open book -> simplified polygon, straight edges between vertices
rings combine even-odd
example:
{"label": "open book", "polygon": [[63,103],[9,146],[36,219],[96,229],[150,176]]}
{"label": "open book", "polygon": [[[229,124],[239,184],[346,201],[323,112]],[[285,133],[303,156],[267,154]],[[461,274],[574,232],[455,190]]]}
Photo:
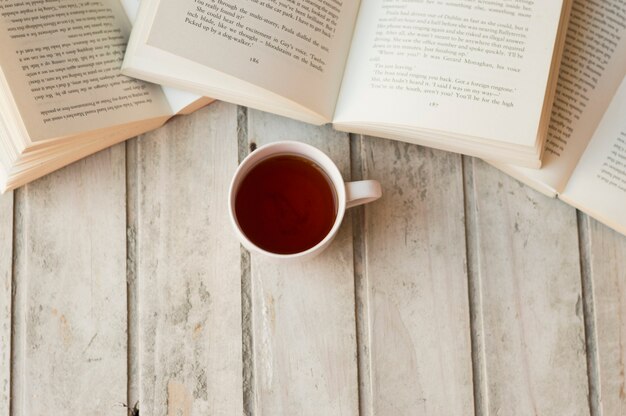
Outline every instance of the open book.
{"label": "open book", "polygon": [[[121,74],[120,69],[131,26],[119,0],[103,0],[87,2],[70,0],[58,0],[46,2],[30,2],[7,0],[0,3],[0,129],[0,191],[12,189],[101,149],[159,126],[174,114],[190,112],[212,101],[191,94],[168,91],[166,96],[159,86],[132,79]],[[139,0],[127,0],[125,5],[130,12]]]}
{"label": "open book", "polygon": [[539,167],[547,130],[571,0],[477,2],[472,0],[384,0],[363,2],[342,0],[155,0],[142,2],[123,64],[123,73],[142,79],[184,89],[316,124],[332,122],[337,129],[396,139],[530,167]]}
{"label": "open book", "polygon": [[620,232],[626,235],[626,79],[626,0],[604,0],[600,2],[576,0],[573,5],[546,147],[543,166],[541,170],[527,169],[492,161],[495,166],[547,195],[556,196]]}

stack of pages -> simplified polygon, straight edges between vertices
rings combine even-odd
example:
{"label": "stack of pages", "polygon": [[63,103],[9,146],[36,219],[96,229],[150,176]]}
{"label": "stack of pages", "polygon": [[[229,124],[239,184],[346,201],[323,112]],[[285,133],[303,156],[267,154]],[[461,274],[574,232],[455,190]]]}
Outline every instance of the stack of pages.
{"label": "stack of pages", "polygon": [[597,3],[579,0],[574,3],[571,15],[552,114],[545,151],[543,167],[539,170],[527,169],[492,161],[495,166],[547,195],[556,196],[609,226],[626,235],[626,3],[622,0],[605,0]]}
{"label": "stack of pages", "polygon": [[[76,2],[72,0],[57,0],[35,5],[21,1],[4,1],[0,6],[0,130],[0,192],[17,187],[85,156],[161,125],[174,114],[190,112],[211,101],[192,94],[163,89],[159,86],[130,78],[121,74],[120,69],[131,27],[120,1]],[[128,11],[139,3],[127,1]]]}

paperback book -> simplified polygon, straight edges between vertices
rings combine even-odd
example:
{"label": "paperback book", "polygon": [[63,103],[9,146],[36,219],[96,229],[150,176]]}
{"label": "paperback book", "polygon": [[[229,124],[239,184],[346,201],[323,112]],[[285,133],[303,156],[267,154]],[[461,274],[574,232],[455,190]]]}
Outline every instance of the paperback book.
{"label": "paperback book", "polygon": [[123,73],[141,79],[186,90],[316,124],[332,123],[336,129],[401,140],[533,168],[540,167],[571,3],[567,0],[479,2],[471,0],[384,0],[364,2],[337,0],[154,0],[141,4],[123,64]]}
{"label": "paperback book", "polygon": [[[190,112],[212,101],[193,94],[176,91],[121,75],[120,68],[132,26],[119,0],[82,1],[60,0],[41,2],[7,1],[0,2],[0,142],[0,192],[15,188],[101,149],[160,126],[173,115]],[[130,13],[137,5],[139,0],[126,0],[124,5]]]}

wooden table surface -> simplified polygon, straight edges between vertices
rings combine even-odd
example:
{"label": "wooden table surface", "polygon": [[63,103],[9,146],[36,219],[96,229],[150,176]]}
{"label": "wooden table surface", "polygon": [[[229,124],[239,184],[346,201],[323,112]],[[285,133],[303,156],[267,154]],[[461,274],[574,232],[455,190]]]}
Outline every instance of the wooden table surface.
{"label": "wooden table surface", "polygon": [[[349,135],[222,103],[216,103],[189,116],[176,118],[159,130],[101,152],[0,198],[0,416],[126,415],[128,403],[143,415],[305,415],[554,416],[626,414],[626,238],[557,200],[549,199],[477,159],[378,138]],[[382,182],[383,199],[349,211],[337,239],[322,256],[303,264],[276,265],[241,249],[228,222],[226,199],[230,177],[252,143],[261,144],[280,139],[302,140],[320,147],[337,162],[346,179],[374,178]]]}

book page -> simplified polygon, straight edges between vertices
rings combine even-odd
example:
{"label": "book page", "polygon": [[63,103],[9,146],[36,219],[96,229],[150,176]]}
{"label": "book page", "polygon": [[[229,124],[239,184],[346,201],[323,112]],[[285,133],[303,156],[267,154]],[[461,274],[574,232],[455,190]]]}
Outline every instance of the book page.
{"label": "book page", "polygon": [[382,0],[362,3],[334,122],[343,123],[366,121],[411,127],[506,142],[515,145],[533,146],[536,141],[563,4],[563,0],[477,2],[469,0]]}
{"label": "book page", "polygon": [[578,164],[561,197],[567,202],[577,207],[610,226],[626,234],[626,76],[615,96],[589,144]]}
{"label": "book page", "polygon": [[[182,110],[202,101],[203,102],[207,102],[208,100],[199,95],[189,92],[169,87],[161,86],[162,90],[173,114],[177,114]],[[128,18],[133,26],[137,16],[140,3],[140,0],[121,0],[121,3]]]}
{"label": "book page", "polygon": [[78,133],[170,114],[170,110],[159,87],[121,75],[120,69],[130,30],[130,26],[118,0],[75,1],[71,0],[50,0],[38,2],[0,0],[0,66],[32,141],[36,141],[73,135]]}
{"label": "book page", "polygon": [[331,119],[333,113],[359,5],[359,1],[324,0],[159,0],[158,7],[147,41],[148,45],[233,76],[289,99]]}
{"label": "book page", "polygon": [[544,156],[544,164],[540,170],[525,169],[514,166],[505,166],[494,162],[490,162],[500,169],[536,186],[544,185],[557,193],[562,191],[602,117],[615,91],[626,72],[626,0],[603,0],[591,2],[584,0],[575,0],[571,14],[553,109]]}

